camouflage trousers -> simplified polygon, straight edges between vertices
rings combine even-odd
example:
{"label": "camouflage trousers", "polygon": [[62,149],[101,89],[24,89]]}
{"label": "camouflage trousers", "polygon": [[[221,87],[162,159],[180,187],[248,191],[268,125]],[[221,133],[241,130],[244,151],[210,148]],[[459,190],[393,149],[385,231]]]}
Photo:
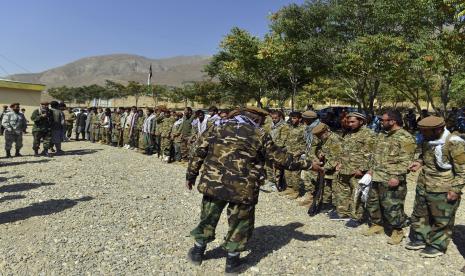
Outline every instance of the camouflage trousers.
{"label": "camouflage trousers", "polygon": [[414,240],[422,241],[431,246],[443,252],[445,252],[450,242],[455,221],[455,215],[460,203],[460,198],[453,202],[447,202],[447,193],[435,193],[427,192],[422,188],[417,186],[413,212],[411,219],[412,223],[411,228]]}
{"label": "camouflage trousers", "polygon": [[182,139],[181,144],[180,142],[180,147],[181,159],[184,160],[188,160],[190,151],[190,144],[187,139]]}
{"label": "camouflage trousers", "polygon": [[[312,195],[313,196],[316,194],[318,185],[318,175],[315,173],[311,171],[302,171],[301,176],[303,180],[303,188],[304,192]],[[325,185],[323,188],[323,203],[327,204],[331,204],[333,199],[332,198],[333,190],[332,192],[333,180],[331,179],[325,178]]]}
{"label": "camouflage trousers", "polygon": [[355,189],[358,185],[358,179],[350,175],[338,175],[337,180],[333,181],[333,186],[334,204],[336,208],[337,213],[342,216],[349,216],[356,220],[362,220],[364,212],[363,205],[360,200],[355,201],[354,198]]}
{"label": "camouflage trousers", "polygon": [[42,141],[44,150],[48,150],[50,148],[51,138],[51,132],[49,131],[34,131],[32,132],[33,138],[33,150],[39,150],[41,141]]}
{"label": "camouflage trousers", "polygon": [[111,144],[111,130],[108,128],[102,128],[101,133],[102,131],[101,138],[102,138],[101,141],[105,144]]}
{"label": "camouflage trousers", "polygon": [[90,137],[92,142],[96,142],[100,141],[101,137],[100,129],[99,127],[93,126],[91,129],[90,133]]}
{"label": "camouflage trousers", "polygon": [[291,171],[285,170],[285,177],[286,183],[288,188],[292,189],[295,191],[300,193],[302,189],[301,190],[302,182],[301,175],[301,171]]}
{"label": "camouflage trousers", "polygon": [[15,144],[15,148],[16,150],[20,150],[22,148],[23,144],[23,138],[22,133],[17,133],[14,131],[6,131],[4,132],[5,142],[5,151],[6,149],[8,151],[12,149],[13,142]]}
{"label": "camouflage trousers", "polygon": [[227,206],[227,214],[229,229],[222,246],[227,252],[237,252],[244,251],[247,243],[251,237],[254,228],[255,212],[255,205],[248,205],[230,202],[212,198],[213,197],[204,196],[201,205],[201,213],[200,222],[196,228],[190,232],[190,233],[198,243],[205,244],[214,240],[215,238],[215,230],[223,210]]}
{"label": "camouflage trousers", "polygon": [[181,143],[177,142],[175,142],[173,143],[174,153],[174,157],[175,161],[181,161],[182,157],[181,152]]}
{"label": "camouflage trousers", "polygon": [[66,137],[69,138],[71,137],[73,128],[73,122],[68,123],[67,121],[65,128],[66,132]]}
{"label": "camouflage trousers", "polygon": [[122,141],[121,140],[121,130],[119,130],[115,128],[113,128],[111,132],[111,141],[114,145],[119,146],[121,146]]}
{"label": "camouflage trousers", "polygon": [[387,183],[383,182],[373,182],[369,192],[369,195],[367,205],[367,209],[371,222],[378,225],[384,225],[389,226],[394,229],[400,229],[406,226],[405,224],[407,217],[404,211],[404,205],[407,192],[406,180],[400,182],[398,186],[393,188],[389,187]]}
{"label": "camouflage trousers", "polygon": [[160,149],[161,153],[165,156],[171,156],[172,148],[172,142],[169,137],[161,137],[160,145]]}
{"label": "camouflage trousers", "polygon": [[130,140],[129,134],[130,132],[129,128],[124,128],[123,133],[123,146],[126,145],[128,145]]}

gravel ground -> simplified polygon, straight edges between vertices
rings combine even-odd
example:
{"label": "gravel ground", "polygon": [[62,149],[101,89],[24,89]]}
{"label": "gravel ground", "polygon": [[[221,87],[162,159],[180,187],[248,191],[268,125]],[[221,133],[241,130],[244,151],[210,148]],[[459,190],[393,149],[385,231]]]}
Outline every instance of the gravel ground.
{"label": "gravel ground", "polygon": [[[142,155],[132,151],[84,142],[74,142],[64,143],[63,147],[67,154],[50,159],[44,157],[36,158],[31,156],[32,138],[28,135],[25,139],[24,157],[0,160],[0,275],[143,275],[152,274],[215,275],[223,273],[225,253],[219,247],[227,230],[226,221],[223,215],[217,230],[217,239],[209,245],[206,255],[207,259],[199,268],[187,263],[186,254],[193,242],[188,234],[198,221],[201,196],[196,190],[190,192],[184,188],[184,166],[163,164],[159,159]],[[465,213],[461,207],[457,215],[454,239],[446,255],[435,259],[424,259],[418,256],[418,252],[407,251],[401,246],[391,246],[386,243],[387,236],[364,237],[360,234],[367,227],[349,228],[339,221],[330,221],[323,213],[311,219],[306,214],[306,209],[275,193],[261,193],[256,214],[256,228],[246,256],[249,265],[243,267],[244,275],[274,275],[278,274],[321,275],[455,275],[465,263],[462,256],[465,252]],[[407,202],[407,213],[411,213],[413,201],[413,186],[410,186]]]}

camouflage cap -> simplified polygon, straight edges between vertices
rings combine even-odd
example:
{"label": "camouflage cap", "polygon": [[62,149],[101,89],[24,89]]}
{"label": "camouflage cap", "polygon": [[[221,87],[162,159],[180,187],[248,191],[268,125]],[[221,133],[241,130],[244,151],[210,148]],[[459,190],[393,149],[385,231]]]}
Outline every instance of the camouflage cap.
{"label": "camouflage cap", "polygon": [[324,123],[320,123],[312,129],[312,133],[313,135],[317,135],[321,134],[325,132],[330,129],[329,128],[328,125],[327,125]]}
{"label": "camouflage cap", "polygon": [[443,127],[445,126],[445,120],[441,117],[433,116],[429,116],[423,119],[418,122],[418,127],[422,129],[431,129]]}
{"label": "camouflage cap", "polygon": [[355,117],[366,121],[367,119],[366,115],[362,113],[356,112],[349,112],[351,113],[347,114],[347,117]]}
{"label": "camouflage cap", "polygon": [[302,114],[302,118],[307,119],[316,119],[318,116],[316,112],[308,110],[308,111],[303,112]]}

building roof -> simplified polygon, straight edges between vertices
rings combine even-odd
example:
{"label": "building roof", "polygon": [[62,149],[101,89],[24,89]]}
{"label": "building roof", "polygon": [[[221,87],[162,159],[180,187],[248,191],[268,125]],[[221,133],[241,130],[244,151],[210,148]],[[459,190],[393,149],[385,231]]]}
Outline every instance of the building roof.
{"label": "building roof", "polygon": [[14,89],[27,90],[36,91],[40,92],[45,90],[46,86],[44,84],[40,84],[23,82],[16,81],[4,79],[0,79],[0,88],[7,88]]}

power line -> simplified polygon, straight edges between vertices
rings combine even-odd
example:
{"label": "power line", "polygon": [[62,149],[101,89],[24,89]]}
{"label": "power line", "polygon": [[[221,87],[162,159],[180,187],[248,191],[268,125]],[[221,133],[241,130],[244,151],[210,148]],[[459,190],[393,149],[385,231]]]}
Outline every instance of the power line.
{"label": "power line", "polygon": [[6,55],[0,54],[0,56],[4,58],[7,61],[13,64],[19,68],[27,72],[28,73],[32,73],[31,71],[15,62],[5,56]]}
{"label": "power line", "polygon": [[2,71],[6,73],[5,77],[9,75],[10,75],[6,69],[2,66],[0,64],[0,69],[2,69]]}

